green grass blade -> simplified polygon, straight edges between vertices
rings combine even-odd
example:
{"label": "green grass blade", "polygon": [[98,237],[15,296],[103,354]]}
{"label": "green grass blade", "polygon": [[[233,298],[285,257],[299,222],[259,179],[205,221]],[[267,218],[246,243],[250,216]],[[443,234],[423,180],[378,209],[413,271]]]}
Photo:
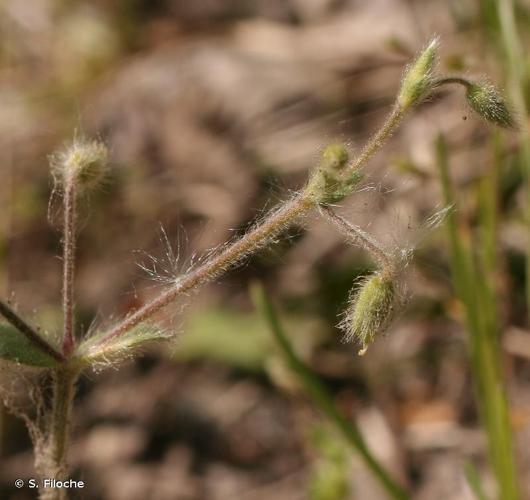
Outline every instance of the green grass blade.
{"label": "green grass blade", "polygon": [[472,463],[468,462],[464,464],[464,473],[469,486],[477,500],[489,500],[484,490],[478,473],[476,469]]}
{"label": "green grass blade", "polygon": [[[527,62],[521,43],[516,24],[513,0],[496,0],[497,13],[500,27],[500,43],[508,75],[510,96],[513,102],[519,123],[519,154],[522,173],[525,183],[525,211],[524,215],[526,224],[530,229],[530,129],[528,125],[528,110],[525,99],[525,88],[528,83]],[[530,321],[530,247],[526,253],[526,292],[527,320]]]}
{"label": "green grass blade", "polygon": [[262,314],[268,325],[280,349],[292,371],[298,376],[304,387],[317,405],[330,420],[351,446],[361,457],[365,463],[388,493],[391,498],[402,500],[410,498],[402,487],[397,484],[369,450],[357,426],[346,418],[337,408],[330,393],[321,381],[307,365],[298,357],[284,332],[274,306],[261,285],[254,285],[251,290],[254,302],[257,308]]}
{"label": "green grass blade", "polygon": [[[494,208],[490,207],[496,195],[490,191],[496,189],[496,183],[490,180],[482,185],[481,208],[481,227],[484,243],[490,244],[494,247],[483,253],[480,268],[475,262],[472,244],[462,236],[456,212],[450,213],[447,222],[447,229],[450,246],[450,263],[453,280],[457,295],[464,306],[474,382],[476,389],[479,410],[487,433],[490,461],[493,467],[499,487],[499,497],[503,500],[515,500],[519,498],[512,432],[509,417],[509,412],[502,372],[501,351],[498,336],[499,332],[496,297],[491,278],[495,270],[494,253],[496,244]],[[454,206],[455,200],[450,183],[447,150],[444,138],[440,136],[436,142],[437,163],[446,204]]]}

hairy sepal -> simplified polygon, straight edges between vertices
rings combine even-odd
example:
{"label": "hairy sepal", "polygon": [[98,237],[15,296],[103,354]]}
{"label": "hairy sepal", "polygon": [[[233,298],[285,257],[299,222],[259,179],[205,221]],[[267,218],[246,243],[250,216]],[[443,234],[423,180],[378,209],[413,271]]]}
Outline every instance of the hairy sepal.
{"label": "hairy sepal", "polygon": [[169,340],[174,336],[159,327],[152,325],[141,325],[128,332],[105,343],[100,342],[103,335],[97,335],[90,338],[87,341],[80,345],[75,357],[78,364],[84,367],[103,368],[106,366],[111,366],[116,365],[125,360],[132,358],[144,348],[155,343]]}
{"label": "hairy sepal", "polygon": [[433,76],[436,64],[437,53],[439,44],[438,39],[434,37],[416,59],[406,70],[404,74],[400,91],[397,101],[400,108],[406,110],[423,100],[432,90],[434,82]]}

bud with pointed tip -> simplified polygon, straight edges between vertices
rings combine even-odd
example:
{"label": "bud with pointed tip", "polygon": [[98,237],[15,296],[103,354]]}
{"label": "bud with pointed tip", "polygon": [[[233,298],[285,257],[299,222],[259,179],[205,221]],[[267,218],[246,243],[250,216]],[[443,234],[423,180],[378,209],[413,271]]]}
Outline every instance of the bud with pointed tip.
{"label": "bud with pointed tip", "polygon": [[397,292],[392,273],[376,273],[364,282],[357,292],[342,324],[347,333],[347,340],[358,339],[362,344],[362,348],[359,352],[359,355],[363,355],[376,336],[384,332],[388,326],[393,317],[395,309]]}
{"label": "bud with pointed tip", "polygon": [[500,91],[492,84],[488,80],[484,80],[478,83],[470,83],[466,89],[466,98],[469,105],[474,111],[486,120],[496,125],[507,128],[516,127],[516,123],[513,114]]}
{"label": "bud with pointed tip", "polygon": [[436,62],[437,51],[439,44],[438,39],[434,37],[413,63],[406,69],[403,79],[400,92],[398,96],[398,103],[401,109],[405,110],[418,103],[427,96],[433,85],[433,72]]}
{"label": "bud with pointed tip", "polygon": [[82,190],[92,189],[101,184],[106,175],[108,166],[108,149],[101,141],[75,140],[71,145],[53,157],[51,161],[54,174],[62,183],[74,182]]}
{"label": "bud with pointed tip", "polygon": [[305,190],[305,194],[317,204],[324,204],[337,202],[341,200],[352,192],[355,186],[360,180],[362,176],[358,170],[352,173],[347,169],[349,157],[346,148],[341,144],[331,144],[323,151],[320,164],[313,173]]}

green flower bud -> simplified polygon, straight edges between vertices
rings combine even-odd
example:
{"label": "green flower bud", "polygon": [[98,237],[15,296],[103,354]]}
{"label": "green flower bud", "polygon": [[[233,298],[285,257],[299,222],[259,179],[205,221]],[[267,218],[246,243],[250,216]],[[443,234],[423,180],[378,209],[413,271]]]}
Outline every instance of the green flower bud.
{"label": "green flower bud", "polygon": [[366,351],[368,347],[374,340],[377,335],[384,332],[392,319],[394,312],[396,300],[396,288],[394,284],[392,275],[384,273],[385,274],[376,274],[365,281],[359,289],[352,304],[347,312],[343,325],[347,332],[348,341],[356,337],[362,344],[362,348],[359,352],[359,355],[363,355]]}
{"label": "green flower bud", "polygon": [[437,51],[439,44],[435,37],[421,53],[415,61],[406,69],[403,79],[400,92],[398,96],[398,103],[401,109],[405,110],[418,103],[428,94],[432,87],[433,83],[433,72],[436,62]]}
{"label": "green flower bud", "polygon": [[362,176],[359,171],[351,173],[347,168],[349,157],[346,148],[340,144],[332,144],[326,147],[322,155],[320,164],[313,173],[309,181],[305,191],[306,195],[316,203],[321,204],[334,203],[339,201],[352,192],[355,186],[360,180]]}
{"label": "green flower bud", "polygon": [[91,189],[99,185],[104,179],[106,175],[108,167],[108,151],[106,146],[100,141],[77,140],[57,155],[51,161],[54,174],[60,181],[64,183],[73,181],[81,189]]}
{"label": "green flower bud", "polygon": [[322,156],[321,167],[322,167],[328,170],[334,170],[338,171],[342,169],[347,165],[349,158],[348,152],[345,147],[341,144],[330,144],[323,150]]}
{"label": "green flower bud", "polygon": [[507,128],[516,127],[516,123],[513,114],[501,93],[494,85],[487,81],[482,81],[478,83],[470,83],[466,89],[466,98],[469,105],[475,112],[488,121],[496,125]]}

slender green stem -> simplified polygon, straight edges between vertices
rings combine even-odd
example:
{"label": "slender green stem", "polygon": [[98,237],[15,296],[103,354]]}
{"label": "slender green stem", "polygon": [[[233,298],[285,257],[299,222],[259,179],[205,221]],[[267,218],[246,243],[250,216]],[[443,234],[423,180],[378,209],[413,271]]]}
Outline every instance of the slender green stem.
{"label": "slender green stem", "polygon": [[63,343],[62,347],[64,356],[69,357],[73,351],[75,346],[74,329],[74,291],[75,269],[76,227],[76,185],[73,179],[69,179],[66,184],[64,195],[64,209],[63,274],[63,303],[64,325]]}
{"label": "slender green stem", "polygon": [[385,469],[373,455],[367,446],[357,426],[339,411],[333,401],[332,397],[322,382],[306,364],[298,357],[284,332],[275,309],[272,303],[261,286],[257,285],[252,290],[254,302],[266,320],[289,366],[300,379],[306,389],[323,412],[330,420],[344,437],[352,448],[357,452],[384,488],[390,497],[399,500],[409,499],[407,492],[397,483],[393,480]]}
{"label": "slender green stem", "polygon": [[348,168],[352,173],[360,169],[383,145],[391,136],[399,126],[406,112],[396,103],[385,121],[383,125],[368,141],[359,154],[351,163]]}
{"label": "slender green stem", "polygon": [[459,76],[444,76],[435,79],[433,83],[433,88],[442,86],[446,84],[459,84],[467,88],[471,87],[472,83],[469,79]]}
{"label": "slender green stem", "polygon": [[0,314],[32,343],[42,351],[60,363],[65,361],[65,357],[40,336],[38,332],[21,318],[9,305],[0,300]]}
{"label": "slender green stem", "polygon": [[[47,457],[45,459],[50,479],[65,480],[68,472],[67,458],[71,427],[71,415],[75,390],[75,383],[79,374],[78,370],[68,365],[68,360],[75,348],[74,327],[74,292],[75,270],[76,226],[77,213],[76,208],[76,186],[74,178],[70,177],[66,180],[64,196],[63,259],[63,301],[64,329],[62,346],[63,354],[67,361],[65,365],[56,369],[53,374],[54,379],[53,383],[52,406],[49,428]],[[65,500],[67,490],[63,488],[42,489],[41,498],[45,500]]]}
{"label": "slender green stem", "polygon": [[[56,370],[54,374],[53,397],[53,405],[50,424],[49,435],[49,454],[48,473],[52,479],[63,480],[67,478],[68,470],[68,451],[71,429],[71,416],[76,383],[78,376],[77,370],[65,367]],[[54,488],[43,491],[42,498],[48,500],[64,500],[66,497],[66,489],[62,488]]]}
{"label": "slender green stem", "polygon": [[464,471],[468,484],[477,500],[488,500],[488,497],[485,492],[482,485],[479,474],[473,464],[469,462],[464,464]]}

